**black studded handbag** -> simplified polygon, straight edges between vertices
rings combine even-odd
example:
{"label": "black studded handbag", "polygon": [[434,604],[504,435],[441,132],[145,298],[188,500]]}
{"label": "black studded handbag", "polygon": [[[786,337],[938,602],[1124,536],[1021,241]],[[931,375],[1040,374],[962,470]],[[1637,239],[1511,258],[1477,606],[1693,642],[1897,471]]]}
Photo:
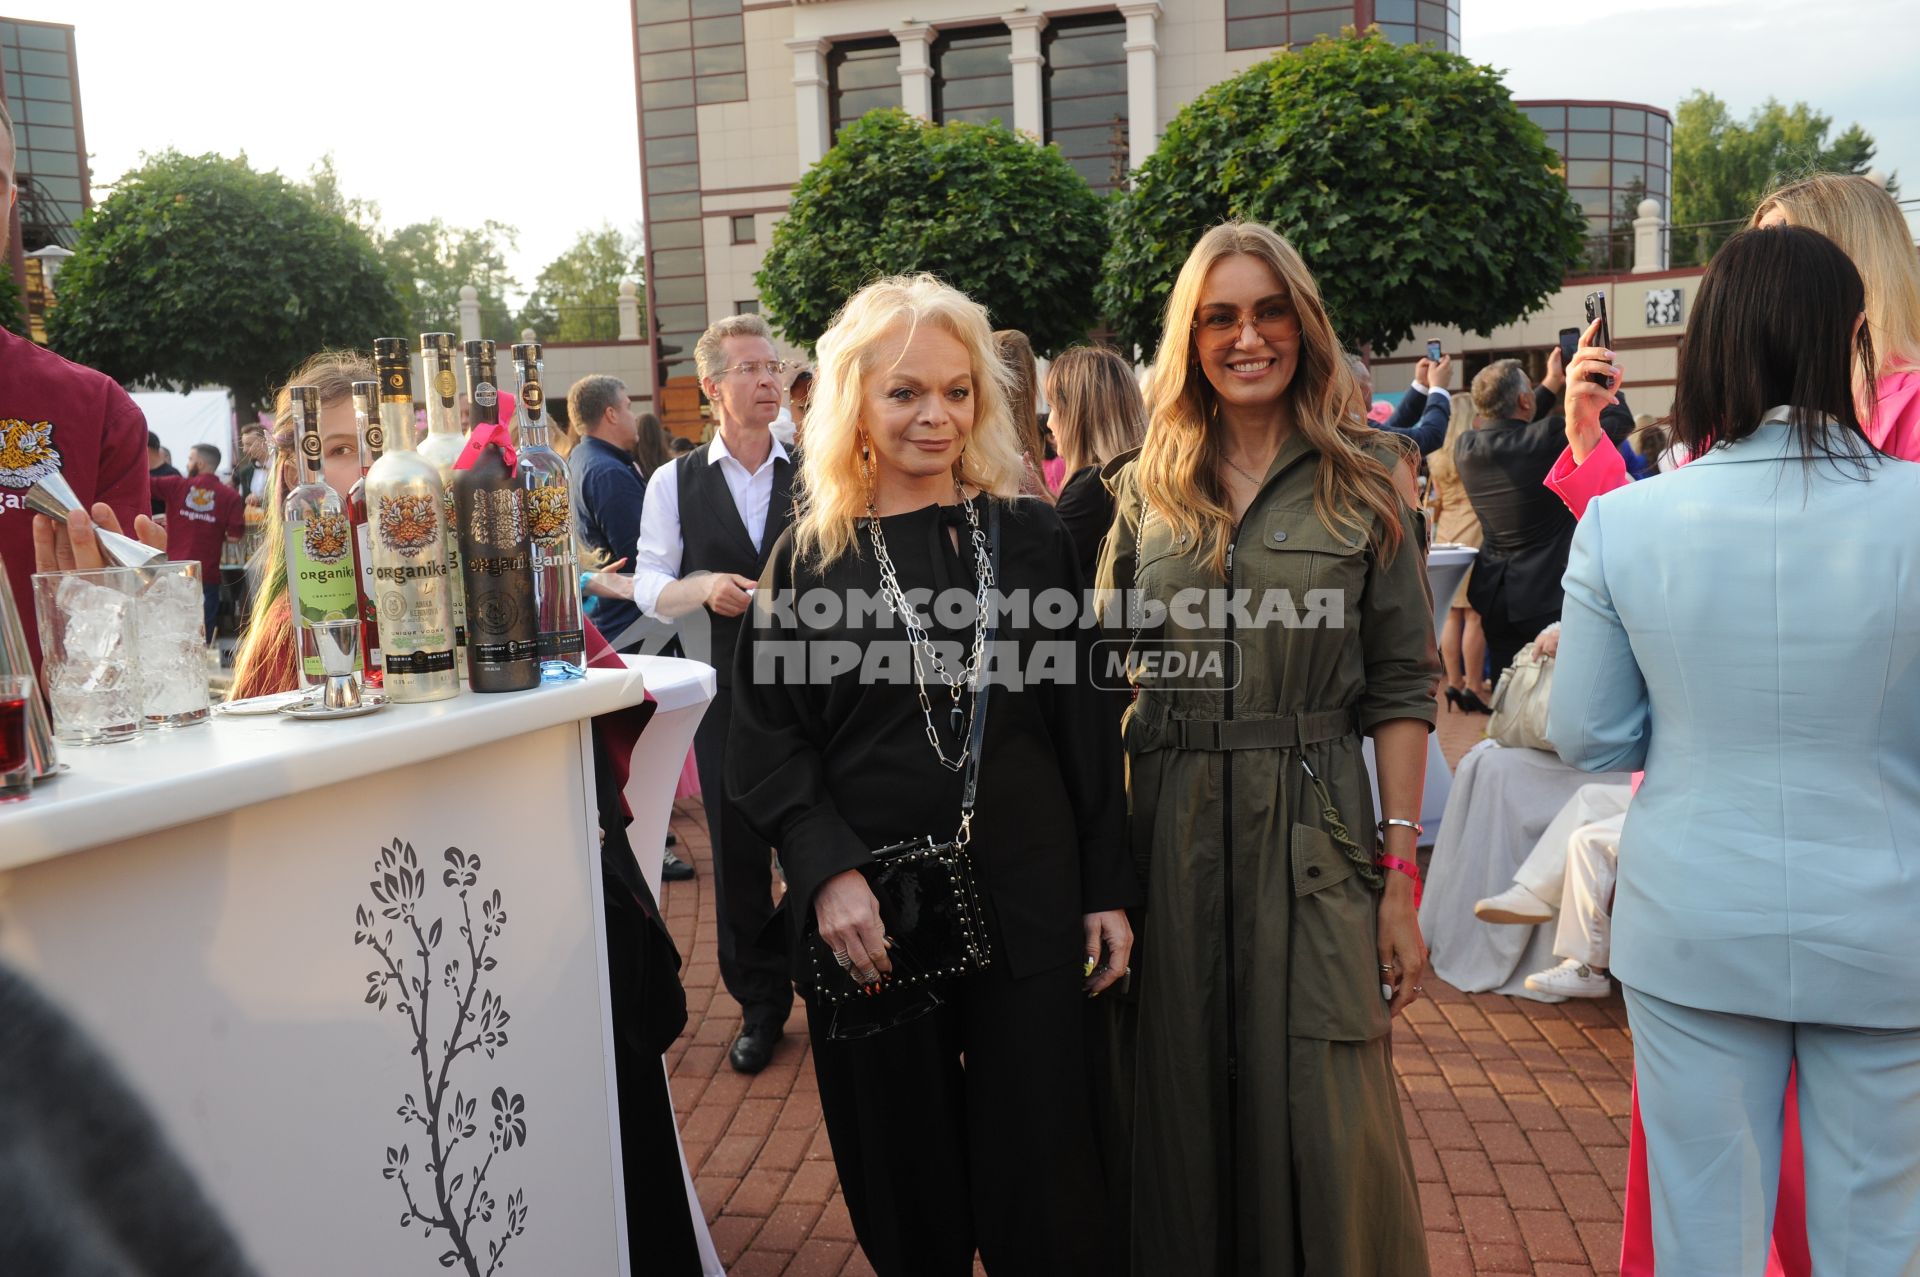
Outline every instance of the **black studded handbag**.
{"label": "black studded handbag", "polygon": [[[959,826],[953,838],[936,843],[930,835],[876,849],[871,862],[860,869],[877,898],[886,934],[893,943],[888,955],[895,972],[883,988],[904,989],[958,977],[990,966],[991,957],[968,848],[991,685],[983,670],[975,688]],[[851,971],[842,968],[818,929],[817,918],[809,917],[804,928],[814,990],[823,1001],[836,1004],[868,995]],[[994,577],[999,563],[998,507],[989,501],[988,537]],[[994,627],[989,620],[983,641],[991,649]]]}

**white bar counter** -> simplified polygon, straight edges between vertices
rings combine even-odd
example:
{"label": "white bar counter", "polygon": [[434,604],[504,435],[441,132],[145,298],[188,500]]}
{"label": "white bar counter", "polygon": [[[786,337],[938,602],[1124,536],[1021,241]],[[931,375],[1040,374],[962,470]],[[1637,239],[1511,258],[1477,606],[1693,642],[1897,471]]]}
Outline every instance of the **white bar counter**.
{"label": "white bar counter", "polygon": [[[441,1272],[509,1272],[623,1276],[628,1270],[589,718],[656,699],[695,722],[712,692],[711,668],[679,659],[633,658],[627,670],[592,670],[584,680],[512,694],[474,695],[331,722],[217,716],[206,725],[60,754],[70,768],[0,814],[0,951],[74,1015],[128,1075],[264,1273],[323,1276]],[[684,746],[668,767],[637,748],[629,793],[661,811],[678,776]]]}

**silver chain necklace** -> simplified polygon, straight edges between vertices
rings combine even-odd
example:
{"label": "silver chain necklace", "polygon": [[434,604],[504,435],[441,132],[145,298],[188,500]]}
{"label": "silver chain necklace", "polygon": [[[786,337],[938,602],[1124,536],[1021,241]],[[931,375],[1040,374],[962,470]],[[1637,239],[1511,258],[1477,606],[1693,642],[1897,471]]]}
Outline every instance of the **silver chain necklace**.
{"label": "silver chain necklace", "polygon": [[[964,670],[955,675],[941,661],[901,587],[881,531],[880,519],[870,502],[867,514],[867,526],[880,570],[883,597],[905,626],[914,659],[914,673],[918,700],[925,721],[926,735],[942,765],[955,772],[965,767],[970,756],[973,719],[979,701],[976,693],[964,716],[959,705],[963,693],[977,688],[983,661],[988,621],[988,596],[993,584],[990,552],[975,507],[961,496],[976,561],[977,582],[973,641]],[[928,667],[946,687],[950,699],[949,718],[951,731],[964,742],[958,758],[948,759],[935,728],[926,677]]]}

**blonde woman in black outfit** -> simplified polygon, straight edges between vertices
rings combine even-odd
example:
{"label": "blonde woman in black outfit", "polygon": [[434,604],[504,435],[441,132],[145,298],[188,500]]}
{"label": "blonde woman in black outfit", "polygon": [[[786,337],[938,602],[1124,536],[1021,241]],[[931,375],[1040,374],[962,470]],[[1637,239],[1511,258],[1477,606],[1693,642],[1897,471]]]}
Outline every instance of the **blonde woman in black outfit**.
{"label": "blonde woman in black outfit", "polygon": [[1101,477],[1101,469],[1115,458],[1139,449],[1144,437],[1147,412],[1131,366],[1111,347],[1086,346],[1067,349],[1050,364],[1046,377],[1046,397],[1051,409],[1048,426],[1064,464],[1066,477],[1056,501],[1056,510],[1074,541],[1083,576],[1091,582],[1100,545],[1113,521],[1115,504]]}
{"label": "blonde woman in black outfit", "polygon": [[[969,1275],[977,1251],[991,1274],[1095,1274],[1105,1240],[1103,1186],[1086,1089],[1082,1005],[1124,976],[1132,944],[1124,908],[1140,900],[1127,852],[1114,700],[1077,676],[1091,659],[1092,628],[1043,629],[1039,611],[997,619],[991,668],[1033,671],[1037,652],[1065,656],[1054,677],[1009,685],[997,676],[983,702],[966,667],[987,642],[972,620],[899,599],[953,589],[970,602],[983,575],[1002,593],[1082,590],[1074,546],[1049,505],[1017,498],[1022,462],[984,309],[928,275],[879,281],[853,297],[822,341],[794,525],[778,541],[757,589],[753,628],[737,652],[729,793],[743,816],[780,849],[824,1115],[856,1234],[882,1277]],[[969,853],[985,916],[990,966],[928,984],[888,984],[907,942],[892,947],[867,877],[872,850],[924,835],[948,840],[957,826],[974,711],[985,708]],[[855,979],[881,992],[836,1004],[822,1000],[816,980],[808,923]],[[882,618],[780,606],[782,599],[887,598]],[[809,679],[791,657],[857,649],[856,667]],[[902,605],[917,609],[939,666],[899,619]],[[865,1036],[846,1036],[848,1015]]]}

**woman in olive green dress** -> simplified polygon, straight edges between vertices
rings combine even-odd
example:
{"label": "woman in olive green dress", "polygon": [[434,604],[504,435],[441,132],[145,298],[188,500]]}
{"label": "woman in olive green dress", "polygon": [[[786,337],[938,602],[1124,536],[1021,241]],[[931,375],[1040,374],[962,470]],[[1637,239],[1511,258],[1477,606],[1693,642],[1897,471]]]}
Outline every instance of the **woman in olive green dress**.
{"label": "woman in olive green dress", "polygon": [[[1389,1020],[1419,995],[1428,963],[1414,912],[1416,825],[1438,672],[1421,545],[1391,473],[1402,461],[1397,441],[1365,426],[1358,389],[1304,262],[1280,236],[1257,224],[1227,223],[1206,233],[1173,288],[1152,382],[1150,427],[1141,452],[1110,467],[1118,513],[1097,574],[1109,606],[1122,601],[1137,696],[1125,719],[1133,849],[1149,897],[1133,963],[1135,1008],[1115,1008],[1131,1035],[1115,1075],[1133,1067],[1132,1260],[1135,1274],[1410,1277],[1428,1272],[1419,1204],[1391,1066]],[[1374,737],[1383,818],[1377,826],[1360,743]]]}

